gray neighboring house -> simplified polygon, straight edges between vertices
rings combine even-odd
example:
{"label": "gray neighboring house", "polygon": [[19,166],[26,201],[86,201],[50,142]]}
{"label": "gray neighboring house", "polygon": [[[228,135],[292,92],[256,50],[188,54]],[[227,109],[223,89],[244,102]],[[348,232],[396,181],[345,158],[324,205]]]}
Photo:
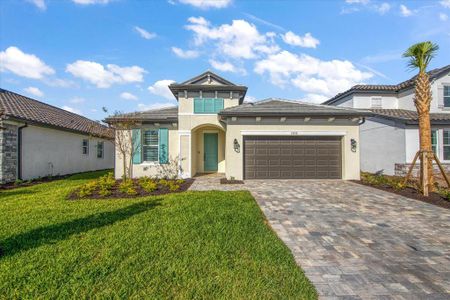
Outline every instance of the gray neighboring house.
{"label": "gray neighboring house", "polygon": [[114,168],[114,134],[111,129],[87,118],[4,89],[0,89],[0,183],[14,182],[18,179],[27,180],[40,177],[60,175]]}
{"label": "gray neighboring house", "polygon": [[[357,85],[323,103],[329,105],[359,109],[369,109],[374,115],[366,120],[360,128],[361,158],[361,171],[376,172],[380,171],[390,175],[405,175],[408,170],[419,147],[418,119],[414,102],[414,86],[415,76],[403,82],[395,85]],[[432,99],[430,111],[431,119],[433,149],[447,170],[450,171],[450,64],[444,67],[432,70],[428,73],[430,77],[432,95]]]}

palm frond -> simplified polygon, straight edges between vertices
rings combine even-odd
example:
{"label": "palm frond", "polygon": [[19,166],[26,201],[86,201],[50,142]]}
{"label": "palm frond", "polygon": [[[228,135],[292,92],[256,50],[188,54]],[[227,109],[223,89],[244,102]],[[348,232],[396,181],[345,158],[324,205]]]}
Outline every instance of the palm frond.
{"label": "palm frond", "polygon": [[440,47],[436,44],[429,41],[425,41],[427,42],[422,42],[415,44],[411,46],[404,52],[402,56],[409,59],[407,64],[409,68],[414,69],[419,69],[419,72],[425,72],[427,67],[431,60],[436,54],[439,48]]}

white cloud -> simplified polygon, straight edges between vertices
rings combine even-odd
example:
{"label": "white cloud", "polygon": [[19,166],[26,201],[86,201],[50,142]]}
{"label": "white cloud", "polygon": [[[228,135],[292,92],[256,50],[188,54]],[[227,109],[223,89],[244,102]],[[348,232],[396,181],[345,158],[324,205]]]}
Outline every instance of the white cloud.
{"label": "white cloud", "polygon": [[11,46],[4,51],[0,52],[0,71],[9,71],[17,75],[24,77],[35,79],[42,79],[46,75],[50,75],[56,73],[50,66],[46,65],[43,61],[33,54],[29,54],[22,52],[18,47]]}
{"label": "white cloud", "polygon": [[81,110],[67,106],[62,106],[61,108],[65,110],[76,114],[80,114],[82,113]]}
{"label": "white cloud", "polygon": [[173,53],[177,56],[181,58],[188,59],[196,58],[199,56],[199,52],[195,50],[184,50],[176,47],[172,47],[171,49]]}
{"label": "white cloud", "polygon": [[198,8],[202,9],[217,8],[224,8],[231,4],[232,0],[178,0],[179,3],[191,5]]}
{"label": "white cloud", "polygon": [[291,84],[297,87],[301,90],[307,93],[330,97],[349,88],[354,85],[372,77],[372,73],[359,71],[350,61],[340,60],[323,61],[319,59],[305,54],[297,55],[287,51],[283,51],[276,54],[270,55],[265,59],[258,61],[255,65],[254,71],[258,74],[269,74],[271,82],[275,85],[282,86],[287,84]]}
{"label": "white cloud", "polygon": [[112,1],[110,0],[73,0],[71,1],[77,4],[83,5],[100,4],[107,4]]}
{"label": "white cloud", "polygon": [[448,15],[444,13],[440,13],[439,16],[440,20],[443,21],[447,21],[448,19]]}
{"label": "white cloud", "polygon": [[138,106],[137,105],[139,111],[143,111],[157,109],[168,107],[174,106],[173,105],[173,104],[165,102],[161,102],[163,103],[157,103],[149,104],[139,103]]}
{"label": "white cloud", "polygon": [[78,85],[73,81],[64,79],[56,78],[47,78],[43,80],[45,84],[46,84],[53,87],[61,87],[63,88],[74,87]]}
{"label": "white cloud", "polygon": [[346,2],[349,6],[345,7],[341,10],[341,14],[346,14],[353,13],[359,11],[363,9],[376,12],[382,15],[386,14],[391,9],[391,5],[387,2],[383,2],[383,3],[376,2],[374,3],[368,0],[346,0]]}
{"label": "white cloud", "polygon": [[90,82],[100,88],[107,88],[114,84],[119,83],[119,84],[137,82],[143,82],[143,74],[147,72],[142,68],[138,66],[122,67],[112,64],[106,65],[106,68],[102,65],[96,62],[77,60],[76,62],[67,65],[66,70],[74,76]]}
{"label": "white cloud", "polygon": [[346,3],[351,4],[361,4],[365,5],[369,3],[371,1],[369,0],[345,0]]}
{"label": "white cloud", "polygon": [[208,21],[202,17],[190,17],[188,20],[189,24],[184,27],[194,32],[194,43],[198,46],[203,45],[210,40],[218,53],[237,59],[249,59],[256,58],[260,55],[274,53],[278,51],[279,47],[273,42],[272,35],[267,36],[258,32],[256,26],[244,20],[233,20],[231,24],[225,24],[215,27]]}
{"label": "white cloud", "polygon": [[24,89],[25,92],[32,95],[37,97],[41,97],[45,95],[44,94],[39,88],[35,87],[28,87]]}
{"label": "white cloud", "polygon": [[46,6],[45,0],[26,0],[29,2],[33,4],[39,9],[43,11],[46,10],[47,7]]}
{"label": "white cloud", "polygon": [[413,11],[412,11],[406,6],[402,4],[401,6],[400,4],[400,12],[401,16],[405,17],[409,17],[410,16],[413,14]]}
{"label": "white cloud", "polygon": [[316,48],[320,41],[312,36],[310,32],[306,33],[304,37],[297,35],[291,31],[289,31],[283,35],[282,36],[283,41],[288,44],[291,45],[303,47],[308,48]]}
{"label": "white cloud", "polygon": [[443,7],[450,8],[450,0],[444,0],[440,1],[440,3]]}
{"label": "white cloud", "polygon": [[383,15],[384,14],[388,12],[391,8],[391,5],[389,3],[385,2],[379,5],[376,5],[375,8],[379,13]]}
{"label": "white cloud", "polygon": [[86,100],[84,98],[80,97],[75,97],[69,100],[69,102],[73,104],[81,104],[85,102]]}
{"label": "white cloud", "polygon": [[151,39],[155,38],[157,35],[155,33],[149,32],[141,27],[135,26],[134,29],[141,37],[148,40]]}
{"label": "white cloud", "polygon": [[244,102],[248,103],[252,103],[257,101],[257,98],[253,96],[247,95],[246,95],[244,99]]}
{"label": "white cloud", "polygon": [[157,81],[152,85],[148,87],[148,90],[152,93],[156,95],[161,96],[168,99],[174,99],[173,93],[169,90],[168,86],[173,83],[175,83],[175,81],[166,79],[165,80],[161,80]]}
{"label": "white cloud", "polygon": [[228,72],[237,73],[246,74],[246,73],[245,69],[239,68],[229,62],[220,62],[213,59],[208,60],[213,68],[223,72]]}
{"label": "white cloud", "polygon": [[329,97],[323,95],[310,93],[308,94],[306,94],[304,98],[300,99],[301,101],[306,102],[319,104],[324,102],[325,101],[329,99]]}
{"label": "white cloud", "polygon": [[121,98],[127,100],[135,100],[139,99],[133,94],[128,92],[122,92],[120,95]]}

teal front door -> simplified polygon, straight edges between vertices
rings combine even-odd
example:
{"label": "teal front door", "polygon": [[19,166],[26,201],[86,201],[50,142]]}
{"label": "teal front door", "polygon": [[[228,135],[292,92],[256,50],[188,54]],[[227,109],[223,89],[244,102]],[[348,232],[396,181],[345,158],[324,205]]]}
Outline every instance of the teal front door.
{"label": "teal front door", "polygon": [[207,172],[214,172],[218,170],[218,134],[216,133],[204,133],[204,171]]}

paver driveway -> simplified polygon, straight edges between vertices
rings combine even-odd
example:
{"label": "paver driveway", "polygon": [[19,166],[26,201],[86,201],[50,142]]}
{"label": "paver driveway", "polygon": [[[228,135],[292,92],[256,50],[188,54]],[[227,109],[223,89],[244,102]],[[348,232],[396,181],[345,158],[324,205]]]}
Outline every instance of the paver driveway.
{"label": "paver driveway", "polygon": [[450,211],[442,208],[354,183],[341,181],[260,180],[246,182],[242,188],[250,190],[263,210],[273,228],[291,250],[308,277],[316,287],[322,298],[341,298],[424,299],[450,299]]}

